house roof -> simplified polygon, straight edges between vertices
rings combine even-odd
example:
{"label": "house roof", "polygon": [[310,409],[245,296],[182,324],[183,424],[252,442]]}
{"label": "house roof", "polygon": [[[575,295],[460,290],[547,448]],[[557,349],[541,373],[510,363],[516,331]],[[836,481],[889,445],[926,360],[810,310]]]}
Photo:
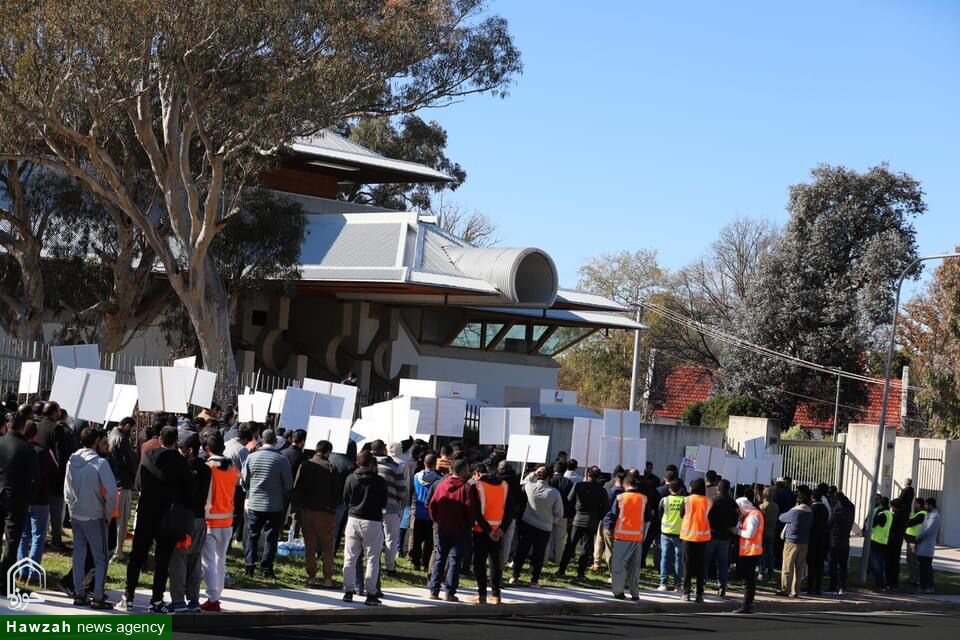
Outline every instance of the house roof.
{"label": "house roof", "polygon": [[[802,401],[797,407],[794,417],[794,424],[809,429],[833,429],[833,405],[822,404],[828,410],[818,415],[816,404],[821,404],[810,401]],[[855,421],[867,424],[879,424],[882,402],[883,386],[876,384],[866,384],[866,399]],[[885,422],[888,426],[902,427],[900,380],[892,380],[890,393],[888,398],[887,411]]]}
{"label": "house roof", "polygon": [[687,406],[709,399],[714,383],[714,372],[706,368],[693,365],[686,365],[682,364],[674,366],[666,376],[663,389],[663,398],[659,405],[653,412],[653,416],[674,419],[680,419]]}

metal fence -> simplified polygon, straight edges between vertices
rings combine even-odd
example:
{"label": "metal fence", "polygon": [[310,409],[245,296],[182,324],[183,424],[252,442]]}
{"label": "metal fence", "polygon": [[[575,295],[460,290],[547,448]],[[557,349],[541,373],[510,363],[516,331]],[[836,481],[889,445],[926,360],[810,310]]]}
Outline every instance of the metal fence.
{"label": "metal fence", "polygon": [[794,486],[805,485],[813,487],[821,483],[841,487],[843,475],[843,464],[845,452],[845,444],[841,442],[780,441],[779,452],[783,457],[783,476],[792,478]]}
{"label": "metal fence", "polygon": [[925,448],[921,447],[919,455],[917,478],[915,483],[916,495],[924,498],[931,497],[936,498],[939,504],[943,490],[945,465],[944,458],[944,450],[937,448]]}

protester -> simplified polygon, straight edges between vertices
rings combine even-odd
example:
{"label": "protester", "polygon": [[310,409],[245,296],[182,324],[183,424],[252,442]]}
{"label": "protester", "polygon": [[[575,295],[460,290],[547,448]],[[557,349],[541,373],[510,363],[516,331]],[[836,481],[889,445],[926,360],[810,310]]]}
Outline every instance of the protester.
{"label": "protester", "polygon": [[710,539],[706,547],[706,556],[705,575],[710,576],[712,572],[716,570],[718,596],[722,597],[726,595],[729,567],[729,556],[731,533],[736,528],[739,517],[738,505],[730,495],[730,484],[728,480],[722,479],[717,482],[717,494],[712,500],[712,504],[708,514],[708,518],[710,526]]}
{"label": "protester", "polygon": [[[336,587],[333,581],[336,535],[336,508],[342,499],[343,491],[337,472],[329,462],[329,456],[333,447],[329,441],[322,440],[317,443],[314,456],[300,465],[294,484],[293,493],[293,502],[298,505],[302,520],[307,578],[306,585],[309,589],[321,586],[328,589]],[[322,556],[323,582],[317,582],[316,578],[318,550]]]}
{"label": "protester", "polygon": [[[347,479],[352,475],[356,468],[357,450],[356,442],[351,439],[347,444],[347,452],[343,454],[332,452],[329,457],[330,463],[337,475],[338,486],[345,486]],[[337,536],[335,545],[338,549],[344,534],[347,517],[347,505],[343,500],[339,500],[336,512],[336,530]]]}
{"label": "protester", "polygon": [[453,460],[453,448],[448,445],[442,445],[440,448],[440,456],[437,462],[437,472],[442,475],[445,475],[451,472]]}
{"label": "protester", "polygon": [[609,511],[608,496],[600,483],[601,469],[595,465],[587,470],[586,479],[575,484],[568,497],[574,507],[571,535],[568,540],[557,571],[557,577],[564,577],[566,570],[574,555],[578,545],[583,547],[578,561],[576,580],[581,581],[586,580],[586,570],[593,560],[594,539],[603,516]]}
{"label": "protester", "polygon": [[441,476],[436,471],[437,458],[434,454],[430,453],[423,458],[424,469],[416,473],[413,478],[414,506],[413,540],[410,552],[410,558],[415,570],[419,572],[424,568],[430,570],[429,562],[433,552],[433,523],[431,519],[427,503],[428,497],[433,484],[439,480]]}
{"label": "protester", "polygon": [[824,569],[829,543],[831,514],[825,501],[826,493],[819,485],[813,492],[813,500],[810,506],[812,514],[807,556],[806,563],[807,587],[806,594],[816,596],[821,595]]}
{"label": "protester", "polygon": [[213,432],[202,442],[207,455],[206,464],[210,471],[210,483],[208,497],[205,507],[206,534],[201,554],[203,578],[206,585],[207,601],[201,605],[201,610],[209,612],[221,612],[220,598],[224,588],[226,573],[226,560],[232,536],[235,492],[239,482],[240,472],[231,459],[223,455],[225,447],[222,437],[218,432]]}
{"label": "protester", "polygon": [[377,460],[370,452],[362,452],[357,456],[356,469],[346,480],[343,492],[343,500],[347,507],[347,519],[344,537],[345,541],[343,573],[344,577],[344,602],[353,602],[357,568],[361,553],[367,558],[364,580],[364,586],[367,594],[366,605],[379,606],[381,602],[376,593],[384,536],[382,520],[388,497],[387,483],[377,472]]}
{"label": "protester", "polygon": [[140,492],[138,498],[133,542],[128,561],[124,595],[119,606],[120,610],[131,611],[134,605],[134,597],[142,569],[153,544],[155,565],[149,611],[156,613],[169,613],[169,609],[164,603],[170,559],[176,544],[190,529],[194,517],[190,509],[193,492],[193,476],[187,461],[177,450],[178,432],[175,427],[164,427],[160,434],[160,447],[154,448],[142,456],[138,474]]}
{"label": "protester", "polygon": [[682,511],[681,531],[680,536],[683,561],[683,596],[687,602],[691,602],[691,589],[694,578],[696,582],[696,602],[703,603],[705,573],[705,560],[706,548],[711,539],[711,533],[709,521],[709,512],[712,506],[710,499],[706,497],[706,485],[703,479],[697,478],[690,483],[690,494],[685,498]]}
{"label": "protester", "polygon": [[106,599],[104,590],[107,570],[107,526],[112,516],[117,497],[117,484],[108,461],[103,459],[98,451],[98,445],[106,435],[91,426],[81,432],[80,441],[82,448],[70,457],[65,475],[64,494],[65,502],[70,511],[74,543],[72,559],[74,566],[83,566],[88,552],[92,555],[95,568],[94,590],[92,594],[86,592],[82,572],[76,572],[74,578],[74,606],[90,606],[95,609],[112,609],[114,605]]}
{"label": "protester", "polygon": [[[886,589],[890,590],[899,589],[900,565],[904,539],[910,516],[911,503],[903,501],[899,498],[895,498],[891,503],[892,520],[890,525],[887,543],[885,549],[885,571],[884,576]],[[907,487],[912,492],[912,487]]]}
{"label": "protester", "polygon": [[117,481],[119,514],[115,521],[116,541],[115,547],[112,551],[112,561],[121,561],[124,556],[123,546],[127,535],[132,501],[132,491],[139,463],[130,438],[130,432],[137,422],[131,417],[126,417],[109,432],[108,440],[110,451],[110,463],[111,469]]}
{"label": "protester", "polygon": [[[594,563],[592,570],[596,572],[601,572],[601,562],[609,566],[612,553],[613,541],[609,531],[611,522],[609,510],[603,519],[599,528],[594,550]],[[608,504],[612,504],[618,494],[623,492],[623,481],[626,473],[619,464],[606,488]]]}
{"label": "protester", "polygon": [[399,551],[400,523],[403,506],[409,502],[409,480],[405,463],[399,462],[392,457],[388,455],[385,443],[381,440],[375,440],[371,446],[371,451],[377,459],[378,473],[386,481],[388,490],[388,498],[383,517],[385,561],[387,575],[396,576],[396,559]]}
{"label": "protester", "polygon": [[28,519],[29,503],[38,474],[38,463],[36,454],[32,446],[25,438],[24,432],[29,420],[26,416],[17,414],[6,435],[0,436],[0,518],[3,524],[3,547],[0,562],[0,579],[7,581],[8,572],[17,559],[18,551],[22,534]]}
{"label": "protester", "polygon": [[921,531],[916,535],[920,590],[923,594],[931,594],[935,591],[934,587],[933,570],[932,564],[939,532],[941,517],[937,505],[936,498],[928,497],[925,501],[926,514]]}
{"label": "protester", "polygon": [[277,448],[277,437],[274,431],[268,429],[262,433],[262,447],[249,455],[242,470],[240,483],[245,492],[245,515],[247,522],[245,546],[245,569],[247,576],[254,576],[261,534],[265,536],[263,555],[260,562],[263,577],[270,579],[275,578],[274,563],[288,495],[293,485],[290,465]]}
{"label": "protester", "polygon": [[733,613],[744,614],[753,613],[753,605],[756,588],[756,574],[758,561],[762,554],[763,548],[765,520],[763,514],[752,503],[753,491],[748,489],[745,495],[736,500],[739,513],[739,519],[735,530],[739,540],[739,551],[737,565],[738,576],[744,581],[744,597],[743,604]]}
{"label": "protester", "polygon": [[513,506],[508,484],[495,474],[490,474],[485,464],[478,464],[476,468],[477,480],[470,488],[470,499],[475,511],[473,533],[473,568],[478,590],[478,604],[487,604],[487,591],[488,561],[490,582],[494,604],[501,605],[502,573],[502,556],[500,546],[502,542],[504,528],[510,525],[513,515]]}
{"label": "protester", "polygon": [[189,507],[193,516],[192,527],[186,538],[177,544],[172,554],[170,564],[170,589],[171,599],[170,610],[175,613],[182,611],[197,612],[202,610],[199,602],[202,571],[202,551],[205,545],[207,527],[206,522],[206,511],[212,474],[211,470],[200,456],[201,447],[198,434],[182,430],[178,435],[178,445],[181,453],[187,461],[193,479]]}
{"label": "protester", "polygon": [[570,458],[566,464],[566,470],[563,477],[570,479],[573,484],[584,481],[584,471],[579,467],[579,463],[576,459]]}
{"label": "protester", "polygon": [[926,516],[925,505],[923,498],[918,497],[913,501],[913,506],[905,532],[904,539],[906,543],[906,554],[908,570],[909,584],[915,587],[919,587],[919,574],[916,550],[916,537],[922,529],[923,522]]}
{"label": "protester", "polygon": [[613,596],[617,599],[625,599],[625,589],[629,589],[633,601],[639,601],[639,581],[644,522],[647,510],[647,497],[638,489],[639,475],[636,471],[625,475],[623,486],[625,491],[616,497],[611,506],[612,536],[614,543],[611,565]]}
{"label": "protester", "polygon": [[464,459],[455,459],[452,464],[451,473],[440,480],[433,486],[428,504],[429,513],[436,528],[436,545],[428,586],[431,600],[440,600],[441,583],[446,586],[445,600],[449,602],[457,602],[456,592],[458,588],[461,568],[461,560],[469,541],[475,514],[467,479],[469,475],[469,463]]}
{"label": "protester", "polygon": [[[32,420],[28,420],[24,429],[24,439],[32,444],[37,459],[36,478],[30,493],[28,512],[28,518],[25,523],[21,537],[17,561],[27,557],[40,564],[44,553],[49,515],[49,508],[51,491],[50,484],[56,481],[57,467],[54,454],[39,443],[36,423]],[[34,568],[21,576],[28,585],[41,586],[41,577]]]}
{"label": "protester", "polygon": [[513,552],[518,522],[527,506],[526,494],[522,491],[520,478],[508,461],[502,459],[497,466],[497,476],[508,485],[509,493],[512,497],[513,509],[513,516],[509,526],[504,528],[504,534],[501,541],[501,562],[505,567]]}
{"label": "protester", "polygon": [[541,466],[523,480],[522,488],[527,500],[527,506],[518,525],[519,539],[514,561],[510,584],[517,584],[525,562],[530,555],[531,569],[531,579],[529,587],[538,588],[548,542],[554,526],[563,516],[563,501],[558,491],[549,485],[551,474],[551,467]]}
{"label": "protester", "polygon": [[847,588],[847,578],[850,549],[850,536],[855,520],[855,505],[841,492],[837,492],[833,504],[833,513],[830,523],[829,591],[843,596]]}
{"label": "protester", "polygon": [[[282,455],[286,458],[290,465],[291,469],[291,478],[296,478],[300,467],[309,457],[305,451],[307,432],[302,429],[293,430],[290,440],[290,446],[281,450]],[[302,522],[298,507],[292,500],[289,505],[289,517],[290,525],[287,539],[291,541],[299,537]]]}
{"label": "protester", "polygon": [[777,534],[780,529],[779,516],[780,512],[779,507],[774,500],[774,488],[769,486],[763,489],[761,504],[759,508],[764,517],[763,535],[764,535],[760,574],[761,580],[767,581],[773,579],[776,563],[776,548],[779,541]]}
{"label": "protester", "polygon": [[784,546],[781,579],[781,588],[776,594],[795,598],[799,595],[800,585],[806,565],[806,560],[813,517],[813,513],[809,505],[811,498],[809,491],[801,486],[796,495],[796,504],[793,508],[779,516],[779,521],[785,525],[783,532]]}
{"label": "protester", "polygon": [[[660,534],[661,538],[660,547],[661,556],[660,563],[660,577],[658,591],[667,591],[671,589],[669,582],[672,573],[673,579],[673,588],[679,591],[683,574],[682,563],[681,542],[680,538],[685,500],[681,494],[683,489],[682,484],[679,480],[672,479],[669,484],[669,494],[661,499],[658,507],[657,516],[660,521]],[[674,473],[668,472],[664,477],[672,477]]]}
{"label": "protester", "polygon": [[887,555],[886,548],[893,522],[893,515],[890,509],[890,501],[881,496],[877,496],[878,505],[874,508],[872,517],[873,521],[871,530],[870,559],[870,570],[873,575],[876,590],[881,591],[886,588],[886,575]]}
{"label": "protester", "polygon": [[569,497],[574,485],[573,481],[565,476],[567,469],[567,463],[558,461],[554,464],[552,477],[549,482],[550,486],[557,490],[561,497],[563,508],[563,517],[555,523],[549,540],[546,554],[549,561],[556,564],[560,564],[566,545],[568,527],[573,518],[575,513],[573,501]]}

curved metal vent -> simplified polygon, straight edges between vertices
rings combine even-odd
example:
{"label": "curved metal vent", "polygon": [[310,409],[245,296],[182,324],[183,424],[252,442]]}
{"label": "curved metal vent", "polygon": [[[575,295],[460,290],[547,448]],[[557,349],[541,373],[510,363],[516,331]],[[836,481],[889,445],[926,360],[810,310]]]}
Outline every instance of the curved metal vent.
{"label": "curved metal vent", "polygon": [[446,250],[451,260],[464,275],[484,280],[498,289],[504,297],[517,304],[549,307],[555,302],[558,285],[558,277],[555,265],[551,257],[540,249],[532,248],[483,248],[450,246]]}

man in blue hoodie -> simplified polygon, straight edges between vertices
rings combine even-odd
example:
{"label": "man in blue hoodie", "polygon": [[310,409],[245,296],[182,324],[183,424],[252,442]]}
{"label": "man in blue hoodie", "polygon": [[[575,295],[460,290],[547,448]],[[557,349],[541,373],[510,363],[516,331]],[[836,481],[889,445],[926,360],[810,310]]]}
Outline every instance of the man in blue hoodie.
{"label": "man in blue hoodie", "polygon": [[436,470],[437,458],[435,454],[427,454],[424,458],[424,469],[415,474],[413,481],[413,488],[415,496],[415,511],[412,548],[410,552],[410,558],[414,567],[419,572],[425,566],[429,571],[429,561],[433,552],[433,523],[427,505],[429,495],[432,485],[442,477]]}
{"label": "man in blue hoodie", "polygon": [[[70,457],[67,467],[64,488],[65,502],[70,509],[74,540],[73,555],[73,566],[83,567],[88,550],[93,557],[95,569],[94,593],[89,605],[96,609],[112,609],[114,605],[106,600],[104,590],[107,566],[107,525],[112,517],[117,498],[116,480],[108,461],[99,455],[98,446],[105,435],[96,429],[88,427],[81,432],[80,439],[82,448]],[[86,606],[88,601],[84,588],[84,572],[74,571],[74,606]]]}

